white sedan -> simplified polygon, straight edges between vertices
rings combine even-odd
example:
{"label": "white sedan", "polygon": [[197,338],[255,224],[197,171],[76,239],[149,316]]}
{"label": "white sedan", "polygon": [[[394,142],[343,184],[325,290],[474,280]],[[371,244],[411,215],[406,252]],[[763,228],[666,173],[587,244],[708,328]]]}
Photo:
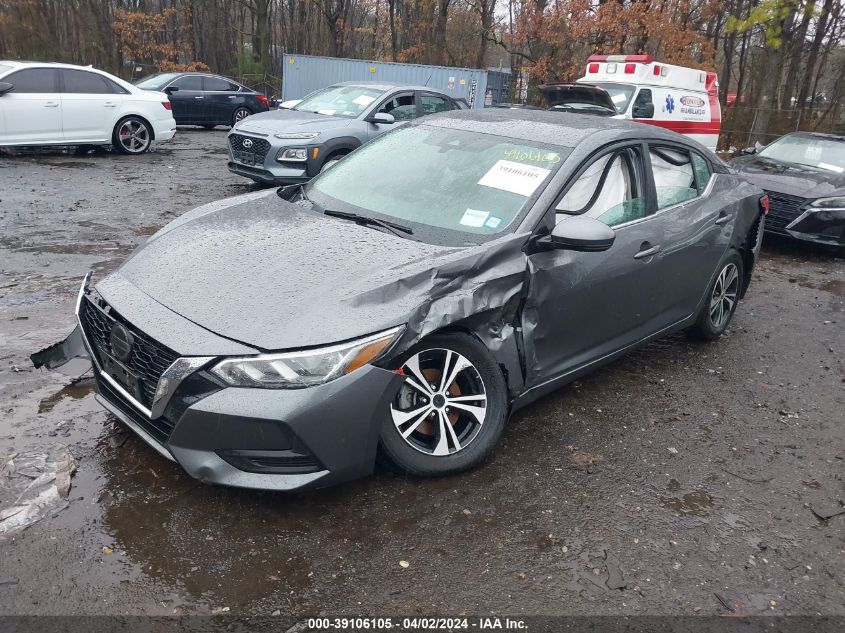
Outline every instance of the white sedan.
{"label": "white sedan", "polygon": [[153,142],[167,141],[175,135],[176,127],[167,94],[142,90],[119,78],[93,68],[54,63],[0,61],[0,146],[83,145],[100,145],[111,144],[120,152],[126,154],[141,154],[147,151]]}

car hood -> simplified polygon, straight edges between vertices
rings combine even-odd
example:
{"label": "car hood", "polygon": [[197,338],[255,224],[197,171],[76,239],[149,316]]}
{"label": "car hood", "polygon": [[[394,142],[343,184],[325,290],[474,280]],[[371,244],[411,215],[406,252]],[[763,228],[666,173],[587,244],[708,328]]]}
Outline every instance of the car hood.
{"label": "car hood", "polygon": [[298,132],[319,132],[334,129],[347,128],[353,120],[328,115],[292,110],[276,110],[252,115],[239,124],[232,132],[254,132],[260,134],[266,134]]}
{"label": "car hood", "polygon": [[[483,245],[457,248],[425,244],[313,212],[306,203],[292,204],[279,199],[273,191],[241,196],[195,209],[167,226],[136,251],[115,273],[161,305],[215,334],[263,350],[297,349],[343,341],[405,323],[416,338],[457,320],[503,304],[519,294],[525,270],[522,242],[512,235]],[[120,302],[106,296],[119,313]]]}
{"label": "car hood", "polygon": [[754,184],[766,190],[807,198],[817,198],[845,193],[845,174],[811,168],[789,163],[784,163],[756,155],[737,157],[729,163],[740,175]]}

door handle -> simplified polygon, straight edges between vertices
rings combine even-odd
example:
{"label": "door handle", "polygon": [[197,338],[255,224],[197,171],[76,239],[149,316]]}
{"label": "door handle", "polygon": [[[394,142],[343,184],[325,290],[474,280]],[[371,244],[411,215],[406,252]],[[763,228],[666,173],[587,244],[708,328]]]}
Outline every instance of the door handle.
{"label": "door handle", "polygon": [[649,242],[644,242],[640,248],[643,249],[634,255],[634,259],[641,259],[648,258],[656,254],[661,250],[661,246],[659,245],[652,246]]}
{"label": "door handle", "polygon": [[116,104],[113,102],[106,102],[103,107],[107,107],[111,108],[116,107]]}
{"label": "door handle", "polygon": [[716,219],[715,224],[719,226],[726,224],[732,220],[732,216],[724,211],[721,211],[718,218]]}
{"label": "door handle", "polygon": [[198,99],[204,99],[204,96],[200,95],[201,96],[196,96],[193,98]]}
{"label": "door handle", "polygon": [[53,108],[58,107],[58,102],[48,102],[44,104],[44,107]]}

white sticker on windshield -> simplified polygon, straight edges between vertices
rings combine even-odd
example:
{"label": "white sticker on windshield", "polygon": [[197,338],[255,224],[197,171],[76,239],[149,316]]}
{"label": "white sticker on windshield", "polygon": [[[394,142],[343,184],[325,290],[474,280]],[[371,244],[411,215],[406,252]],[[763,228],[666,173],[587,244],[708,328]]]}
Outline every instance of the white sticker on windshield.
{"label": "white sticker on windshield", "polygon": [[819,168],[838,173],[842,173],[845,172],[845,168],[835,165],[822,162],[821,161],[818,165]]}
{"label": "white sticker on windshield", "polygon": [[468,208],[461,219],[460,224],[471,227],[482,227],[489,216],[489,212],[471,209]]}
{"label": "white sticker on windshield", "polygon": [[623,102],[627,99],[627,96],[623,93],[614,94],[611,98],[613,102],[617,104]]}
{"label": "white sticker on windshield", "polygon": [[499,160],[478,182],[479,185],[490,187],[518,194],[527,197],[533,194],[539,186],[552,171],[532,165],[503,160]]}
{"label": "white sticker on windshield", "polygon": [[818,160],[821,158],[822,150],[821,146],[813,146],[811,145],[806,147],[805,152],[805,158],[813,160]]}
{"label": "white sticker on windshield", "polygon": [[371,104],[376,98],[365,95],[360,95],[353,100],[353,103],[360,105],[365,107]]}
{"label": "white sticker on windshield", "polygon": [[331,116],[335,114],[336,110],[330,109],[325,109],[321,110],[318,110],[318,113],[321,114]]}

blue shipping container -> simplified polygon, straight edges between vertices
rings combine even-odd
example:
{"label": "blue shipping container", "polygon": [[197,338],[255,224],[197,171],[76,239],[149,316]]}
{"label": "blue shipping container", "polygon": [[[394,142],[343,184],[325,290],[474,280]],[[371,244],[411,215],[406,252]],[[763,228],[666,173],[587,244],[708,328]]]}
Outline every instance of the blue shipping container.
{"label": "blue shipping container", "polygon": [[483,108],[487,87],[487,70],[372,61],[289,54],[284,54],[282,66],[282,101],[299,99],[316,90],[344,81],[384,81],[427,86],[438,89],[456,98],[464,98],[473,108]]}

